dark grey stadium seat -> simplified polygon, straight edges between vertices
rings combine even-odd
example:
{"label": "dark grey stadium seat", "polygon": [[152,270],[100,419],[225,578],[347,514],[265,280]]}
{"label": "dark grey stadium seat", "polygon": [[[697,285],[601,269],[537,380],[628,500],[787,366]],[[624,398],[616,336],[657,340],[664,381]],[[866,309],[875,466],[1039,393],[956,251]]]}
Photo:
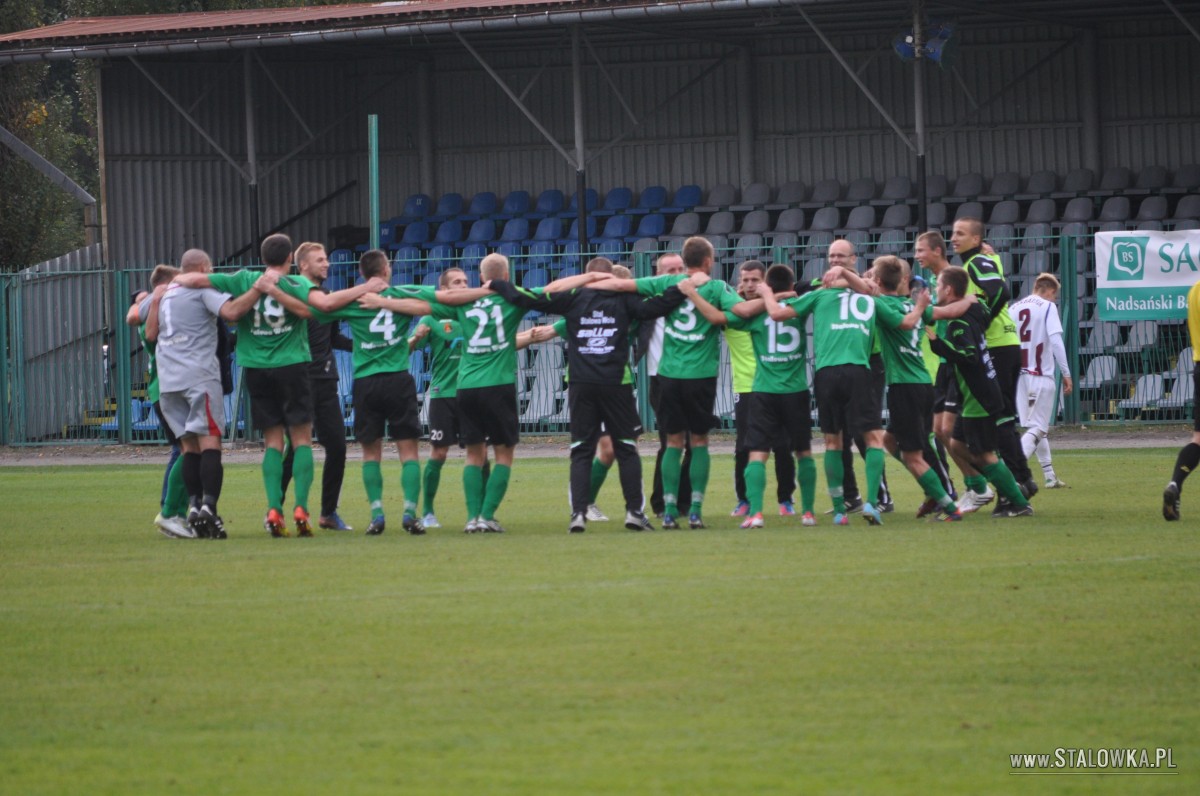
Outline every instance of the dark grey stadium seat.
{"label": "dark grey stadium seat", "polygon": [[869,205],[884,206],[900,203],[911,202],[913,194],[913,184],[911,179],[906,176],[899,175],[888,178],[884,185],[879,197],[870,201]]}
{"label": "dark grey stadium seat", "polygon": [[700,230],[700,222],[699,215],[694,212],[687,212],[677,215],[673,223],[670,232],[665,235],[659,236],[659,240],[668,243],[680,243],[687,238],[699,234]]}
{"label": "dark grey stadium seat", "polygon": [[1134,220],[1140,223],[1152,221],[1161,222],[1166,219],[1168,211],[1168,202],[1166,197],[1162,196],[1149,196],[1144,199],[1140,203],[1136,214]]}
{"label": "dark grey stadium seat", "polygon": [[1105,169],[1101,177],[1099,186],[1095,189],[1088,191],[1090,196],[1109,196],[1126,191],[1133,185],[1133,174],[1130,168],[1122,166],[1113,166]]}
{"label": "dark grey stadium seat", "polygon": [[913,210],[911,206],[906,204],[896,204],[888,207],[885,211],[882,219],[878,228],[872,231],[879,232],[888,229],[903,229],[909,226],[912,222]]}
{"label": "dark grey stadium seat", "polygon": [[893,255],[903,257],[907,257],[912,250],[905,229],[884,229],[880,234],[876,244],[875,254],[880,255]]}
{"label": "dark grey stadium seat", "polygon": [[960,176],[955,182],[952,191],[943,200],[949,203],[971,201],[977,199],[984,191],[984,178],[980,173],[970,172]]}
{"label": "dark grey stadium seat", "polygon": [[834,231],[840,227],[840,211],[834,207],[823,207],[817,211],[810,226],[810,231],[807,241],[807,245],[811,253],[818,249],[823,253],[824,249],[835,239]]}
{"label": "dark grey stadium seat", "polygon": [[770,210],[786,210],[806,200],[808,195],[807,185],[800,181],[790,181],[783,184],[780,188],[773,203],[766,207]]}
{"label": "dark grey stadium seat", "polygon": [[1075,222],[1088,222],[1092,220],[1094,216],[1094,205],[1092,199],[1085,197],[1077,197],[1068,202],[1061,216],[1058,220],[1063,224]]}
{"label": "dark grey stadium seat", "polygon": [[1030,204],[1023,221],[1017,226],[1037,224],[1049,224],[1057,219],[1057,209],[1054,200],[1048,198],[1036,199]]}
{"label": "dark grey stadium seat", "polygon": [[1092,189],[1095,184],[1095,173],[1089,168],[1079,168],[1071,171],[1065,177],[1061,190],[1051,194],[1051,198],[1072,198],[1080,196]]}
{"label": "dark grey stadium seat", "polygon": [[1170,185],[1164,188],[1162,192],[1169,194],[1185,194],[1200,189],[1200,164],[1187,164],[1179,168],[1175,173]]}
{"label": "dark grey stadium seat", "polygon": [[1033,173],[1030,177],[1023,191],[1016,194],[1014,198],[1020,201],[1031,201],[1052,195],[1057,188],[1057,176],[1053,171],[1043,170]]}
{"label": "dark grey stadium seat", "polygon": [[1170,221],[1176,223],[1182,220],[1195,220],[1200,219],[1200,194],[1191,194],[1181,198]]}
{"label": "dark grey stadium seat", "polygon": [[1013,197],[1018,193],[1020,186],[1020,176],[1015,172],[1003,172],[994,176],[986,191],[978,197],[981,201],[990,202],[999,201]]}
{"label": "dark grey stadium seat", "polygon": [[945,175],[928,175],[926,179],[926,198],[927,202],[941,202],[947,194],[949,190],[949,182]]}
{"label": "dark grey stadium seat", "polygon": [[710,217],[703,233],[704,237],[709,240],[717,251],[717,257],[721,258],[725,253],[720,250],[730,249],[729,235],[735,231],[735,221],[734,214],[730,211],[726,210],[714,213]]}
{"label": "dark grey stadium seat", "polygon": [[982,219],[984,214],[982,203],[977,201],[969,201],[959,205],[955,213],[955,219],[970,218]]}
{"label": "dark grey stadium seat", "polygon": [[772,246],[796,246],[799,242],[799,235],[805,228],[805,214],[803,209],[797,208],[788,208],[781,213],[776,222],[774,229],[766,236],[768,244]]}
{"label": "dark grey stadium seat", "polygon": [[931,229],[937,229],[946,225],[948,217],[948,211],[946,205],[940,202],[935,202],[928,205],[927,212],[927,226]]}
{"label": "dark grey stadium seat", "polygon": [[1106,199],[1097,218],[1097,223],[1119,223],[1123,224],[1129,220],[1131,216],[1130,200],[1124,196],[1113,196]]}
{"label": "dark grey stadium seat", "polygon": [[765,207],[770,204],[772,189],[766,182],[756,182],[749,185],[744,189],[738,202],[730,206],[730,209],[736,212],[746,212]]}
{"label": "dark grey stadium seat", "polygon": [[849,183],[844,197],[835,204],[844,207],[857,207],[870,202],[876,195],[877,187],[874,180],[869,178],[857,178]]}
{"label": "dark grey stadium seat", "polygon": [[712,213],[723,210],[737,203],[738,195],[737,189],[732,184],[719,184],[711,188],[703,204],[694,209],[699,213]]}
{"label": "dark grey stadium seat", "polygon": [[746,214],[739,229],[732,237],[736,240],[740,235],[749,234],[761,234],[767,232],[770,227],[770,217],[768,212],[764,209],[754,210]]}
{"label": "dark grey stadium seat", "polygon": [[1045,249],[1051,245],[1052,230],[1049,223],[1037,223],[1025,226],[1017,245],[1013,247],[1013,252],[1020,253]]}
{"label": "dark grey stadium seat", "polygon": [[811,195],[807,201],[796,203],[801,207],[815,209],[831,205],[838,201],[842,195],[842,187],[840,181],[833,179],[826,179],[818,182],[814,187]]}
{"label": "dark grey stadium seat", "polygon": [[1145,195],[1158,192],[1169,184],[1169,172],[1164,166],[1149,166],[1144,168],[1139,172],[1136,180],[1132,187],[1125,190],[1126,195]]}

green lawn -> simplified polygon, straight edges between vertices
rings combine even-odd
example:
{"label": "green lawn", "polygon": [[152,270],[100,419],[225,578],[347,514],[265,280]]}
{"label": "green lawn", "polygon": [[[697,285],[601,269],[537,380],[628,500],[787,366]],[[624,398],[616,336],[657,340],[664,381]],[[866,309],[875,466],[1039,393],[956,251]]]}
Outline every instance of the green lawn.
{"label": "green lawn", "polygon": [[[446,468],[439,511],[446,527],[419,539],[400,533],[398,508],[382,538],[326,532],[313,539],[269,539],[261,528],[261,483],[256,466],[228,467],[223,507],[229,541],[167,541],[151,527],[162,469],[144,466],[0,468],[0,663],[0,794],[141,794],[990,793],[1199,792],[1200,742],[1200,484],[1185,490],[1182,523],[1162,522],[1159,497],[1174,458],[1174,450],[1057,451],[1057,471],[1076,488],[1039,494],[1035,518],[994,521],[984,512],[955,525],[914,520],[916,486],[888,462],[898,507],[883,526],[801,527],[798,518],[769,517],[767,529],[741,532],[726,515],[732,505],[731,456],[715,457],[705,530],[633,534],[614,523],[592,524],[583,536],[566,535],[566,461],[519,458],[501,516],[508,534],[465,537],[458,464]],[[1176,768],[1170,775],[1011,774],[1010,753],[1051,753],[1059,747],[1171,747]],[[357,465],[348,472],[342,514],[361,531],[367,516]],[[614,472],[599,502],[615,518],[621,502]],[[389,506],[397,506],[399,467],[385,463]]]}

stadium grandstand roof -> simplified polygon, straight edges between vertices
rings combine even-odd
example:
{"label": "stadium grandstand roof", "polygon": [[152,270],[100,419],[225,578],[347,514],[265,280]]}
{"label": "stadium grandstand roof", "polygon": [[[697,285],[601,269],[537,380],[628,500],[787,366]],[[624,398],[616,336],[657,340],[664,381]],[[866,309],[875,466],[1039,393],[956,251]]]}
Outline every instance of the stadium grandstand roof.
{"label": "stadium grandstand roof", "polygon": [[[686,35],[734,38],[738,28],[775,36],[808,31],[806,23],[793,9],[800,7],[826,28],[876,28],[901,26],[913,5],[909,0],[601,0],[402,0],[350,5],[131,16],[78,18],[29,30],[0,35],[0,65],[28,61],[180,53],[286,45],[306,45],[418,37],[427,40],[456,33],[531,31],[578,23],[623,25],[623,36],[639,35],[635,23],[666,22],[686,25]],[[973,25],[1002,20],[1084,27],[1128,19],[1176,17],[1200,39],[1189,19],[1200,17],[1200,0],[1151,0],[1136,5],[1123,0],[1010,0],[1000,3],[977,0],[925,0],[926,13],[952,15]],[[647,25],[643,35],[671,35],[659,26]]]}

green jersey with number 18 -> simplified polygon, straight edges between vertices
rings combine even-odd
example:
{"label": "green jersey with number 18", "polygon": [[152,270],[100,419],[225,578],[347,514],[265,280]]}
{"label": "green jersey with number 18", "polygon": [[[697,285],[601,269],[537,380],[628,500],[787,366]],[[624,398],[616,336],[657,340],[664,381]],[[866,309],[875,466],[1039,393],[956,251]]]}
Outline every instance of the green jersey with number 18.
{"label": "green jersey with number 18", "polygon": [[455,307],[433,304],[433,317],[439,319],[453,319],[459,322],[465,341],[459,368],[457,390],[515,384],[517,365],[516,336],[519,325],[528,310],[513,305],[498,296],[490,295],[466,305]]}
{"label": "green jersey with number 18", "polygon": [[[236,349],[239,364],[244,367],[259,368],[274,368],[311,361],[306,320],[290,313],[274,298],[262,294],[250,311],[239,320]],[[244,269],[231,274],[210,274],[210,280],[213,288],[236,297],[249,290],[263,273]],[[280,278],[278,285],[280,290],[303,301],[307,301],[308,294],[315,286],[306,278],[299,275],[289,275]]]}
{"label": "green jersey with number 18", "polygon": [[[408,371],[410,355],[407,339],[408,331],[413,317],[385,309],[366,309],[352,303],[330,313],[312,309],[313,317],[323,322],[344,320],[348,322],[353,340],[352,360],[355,379],[381,373]],[[428,300],[436,289],[429,287],[393,286],[380,292],[381,297],[398,299],[411,298]]]}
{"label": "green jersey with number 18", "polygon": [[726,316],[729,328],[747,332],[751,339],[756,363],[751,391],[757,393],[784,394],[800,392],[808,389],[807,376],[807,360],[805,324],[803,319],[795,318],[780,322],[772,320],[766,312],[748,319],[743,319],[727,311]]}
{"label": "green jersey with number 18", "polygon": [[[698,312],[690,298],[665,316],[663,350],[658,369],[659,376],[678,379],[716,378],[719,365],[720,328],[712,325]],[[742,300],[728,284],[720,280],[712,279],[698,289],[699,295],[719,310],[729,310]],[[636,280],[638,295],[649,296],[661,294],[670,287],[687,278],[684,274],[644,277]]]}
{"label": "green jersey with number 18", "polygon": [[923,325],[919,323],[912,329],[907,331],[900,328],[904,318],[915,307],[910,299],[894,295],[880,295],[875,298],[877,317],[877,328],[887,384],[931,384],[931,379],[925,363],[922,342],[925,338]]}
{"label": "green jersey with number 18", "polygon": [[802,322],[810,313],[813,317],[815,370],[846,364],[869,366],[875,322],[875,302],[871,296],[854,292],[846,288],[830,288],[816,290],[795,298],[785,300],[782,304],[793,308]]}

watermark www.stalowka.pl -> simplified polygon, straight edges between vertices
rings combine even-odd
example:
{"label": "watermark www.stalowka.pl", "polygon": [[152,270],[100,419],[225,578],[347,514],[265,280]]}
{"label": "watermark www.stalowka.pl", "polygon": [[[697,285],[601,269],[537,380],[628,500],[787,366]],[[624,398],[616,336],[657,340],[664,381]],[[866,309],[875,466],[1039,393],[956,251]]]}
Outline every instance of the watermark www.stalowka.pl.
{"label": "watermark www.stalowka.pl", "polygon": [[1177,774],[1172,747],[1142,748],[1073,748],[1059,747],[1048,753],[1022,753],[1010,754],[1011,775],[1027,775],[1072,774],[1079,775],[1131,774]]}

